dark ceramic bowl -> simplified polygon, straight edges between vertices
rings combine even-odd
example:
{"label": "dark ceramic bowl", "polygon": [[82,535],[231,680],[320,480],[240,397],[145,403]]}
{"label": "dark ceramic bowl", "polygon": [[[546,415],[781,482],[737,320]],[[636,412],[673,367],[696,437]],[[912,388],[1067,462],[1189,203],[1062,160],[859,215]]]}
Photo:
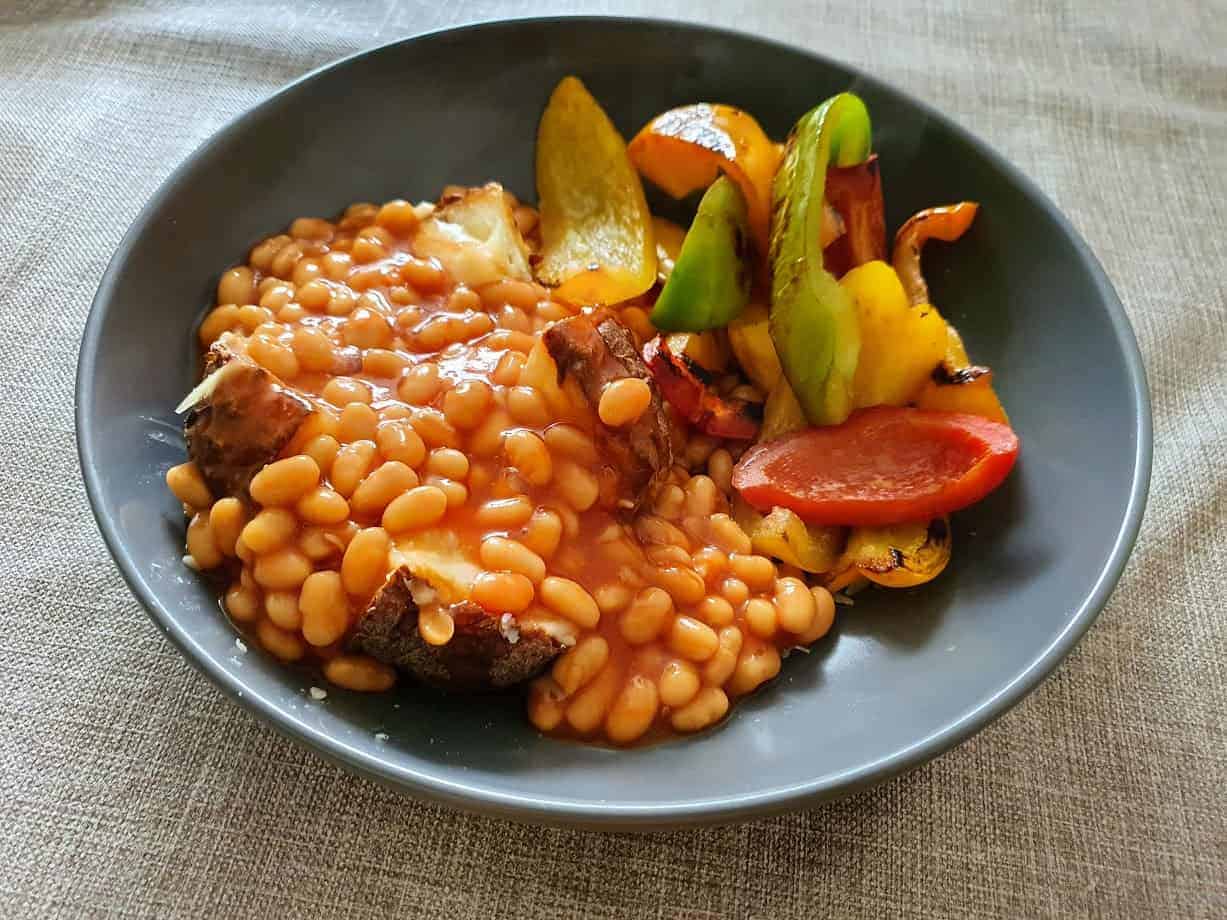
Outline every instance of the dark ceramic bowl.
{"label": "dark ceramic bowl", "polygon": [[[1059,663],[1104,606],[1129,553],[1142,516],[1151,458],[1151,423],[1142,362],[1121,304],[1084,241],[1033,184],[991,149],[929,106],[842,64],[787,46],[700,26],[622,19],[559,19],[485,24],[416,37],[349,58],[300,79],[225,127],[173,173],[133,224],[102,281],[84,334],[77,387],[77,427],[84,478],[102,533],[127,581],[158,624],[208,678],[270,724],[335,761],[412,794],[487,813],[584,826],[638,827],[724,821],[810,804],[882,781],[958,744],[1015,704]],[[743,704],[715,731],[643,749],[615,751],[547,740],[530,729],[517,697],[472,701],[409,688],[381,697],[331,691],[321,703],[304,690],[321,679],[238,647],[210,586],[180,564],[184,522],[162,476],[184,454],[175,406],[194,382],[193,327],[209,302],[219,271],[243,257],[250,244],[300,215],[335,213],[352,201],[433,198],[444,184],[498,180],[531,200],[534,129],[550,90],[566,74],[580,74],[626,136],[663,109],[701,99],[739,104],[779,138],[800,114],[829,95],[852,87],[870,105],[883,172],[890,227],[922,206],[968,198],[983,205],[966,239],[925,255],[934,300],[958,326],[976,359],[991,365],[1024,447],[1021,462],[1004,488],[955,520],[955,554],[947,573],[923,590],[864,592],[809,655],[792,655],[778,680]]]}

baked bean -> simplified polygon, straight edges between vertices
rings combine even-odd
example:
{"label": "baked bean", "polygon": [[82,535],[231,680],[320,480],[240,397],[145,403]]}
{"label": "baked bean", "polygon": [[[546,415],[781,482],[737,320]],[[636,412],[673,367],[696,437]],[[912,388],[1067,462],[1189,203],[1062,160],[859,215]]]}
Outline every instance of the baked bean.
{"label": "baked bean", "polygon": [[254,302],[256,295],[254,276],[251,268],[244,266],[237,266],[224,272],[219,281],[217,291],[217,303],[222,304],[231,304],[242,305]]}
{"label": "baked bean", "polygon": [[771,590],[773,586],[777,575],[775,566],[770,559],[764,556],[734,552],[729,555],[729,567],[732,575],[742,580],[753,591],[761,592]]}
{"label": "baked bean", "polygon": [[447,285],[447,276],[439,262],[431,257],[425,260],[410,256],[400,267],[400,277],[417,290],[424,293],[431,293],[439,291]]}
{"label": "baked bean", "polygon": [[705,598],[696,606],[696,612],[699,618],[708,625],[717,629],[732,623],[735,618],[735,611],[731,603],[723,597],[714,595]]}
{"label": "baked bean", "polygon": [[377,450],[374,442],[367,440],[360,440],[342,446],[338,451],[331,468],[330,477],[333,488],[344,497],[352,496],[358,485],[370,472],[377,459]]}
{"label": "baked bean", "polygon": [[218,546],[210,525],[208,512],[201,511],[194,515],[187,529],[186,540],[186,549],[199,570],[207,570],[218,567],[223,562],[223,554]]}
{"label": "baked bean", "polygon": [[335,437],[327,434],[320,434],[312,438],[303,445],[302,453],[312,458],[320,469],[322,474],[327,474],[330,470],[340,448],[340,444]]}
{"label": "baked bean", "polygon": [[722,690],[710,686],[702,689],[689,704],[673,712],[670,723],[677,731],[686,732],[698,731],[714,724],[724,717],[729,707],[728,697]]}
{"label": "baked bean", "polygon": [[417,624],[419,635],[428,645],[437,646],[446,645],[453,637],[455,630],[455,624],[451,615],[445,611],[437,609],[424,609],[419,612]]}
{"label": "baked bean", "polygon": [[643,543],[675,546],[688,551],[689,543],[686,534],[670,522],[661,517],[654,515],[640,515],[635,522],[635,532]]}
{"label": "baked bean", "polygon": [[728,514],[719,513],[712,515],[709,521],[709,530],[711,534],[713,543],[726,552],[747,554],[751,552],[752,548],[750,539],[736,522]]}
{"label": "baked bean", "polygon": [[426,454],[425,444],[410,423],[400,420],[382,421],[377,427],[375,438],[380,453],[388,460],[395,460],[415,468],[422,462]]}
{"label": "baked bean", "polygon": [[502,448],[504,434],[512,424],[510,415],[503,409],[497,408],[488,412],[485,418],[472,432],[469,439],[469,452],[473,457],[488,458],[496,456]]}
{"label": "baked bean", "polygon": [[396,683],[396,672],[391,666],[364,655],[342,654],[326,662],[323,668],[324,674],[329,682],[344,689],[359,692],[383,692],[389,690]]}
{"label": "baked bean", "polygon": [[[240,537],[235,544],[235,557],[248,566],[254,563],[255,557],[255,553],[249,548],[240,535]],[[245,574],[247,569],[243,569]]]}
{"label": "baked bean", "polygon": [[[514,467],[526,481],[533,485],[542,486],[549,482],[554,473],[553,464],[548,450],[543,440],[534,433],[525,429],[514,429],[505,435],[503,447],[508,464]],[[560,491],[567,492],[560,479],[558,486]]]}
{"label": "baked bean", "polygon": [[360,264],[368,264],[387,257],[389,251],[378,239],[365,236],[355,237],[350,253],[355,263]]}
{"label": "baked bean", "polygon": [[440,489],[445,494],[448,510],[463,506],[468,500],[468,488],[461,482],[432,474],[425,477],[424,483]]}
{"label": "baked bean", "polygon": [[515,572],[525,576],[535,583],[541,582],[547,572],[544,560],[525,545],[517,541],[497,536],[490,536],[483,540],[480,547],[480,559],[483,566],[490,570]]}
{"label": "baked bean", "polygon": [[450,448],[440,448],[431,452],[426,464],[427,471],[433,474],[458,481],[463,480],[468,476],[470,465],[468,458],[463,452]]}
{"label": "baked bean", "polygon": [[269,266],[270,273],[278,277],[288,279],[293,270],[304,255],[302,245],[295,241],[290,241],[280,248],[272,260]]}
{"label": "baked bean", "polygon": [[[274,314],[270,308],[249,304],[239,308],[238,319],[244,330],[250,334],[261,326],[274,320]],[[279,309],[290,299],[286,298],[276,304]]]}
{"label": "baked bean", "polygon": [[397,379],[410,364],[409,359],[404,355],[398,352],[382,348],[368,348],[363,355],[363,373],[375,377]]}
{"label": "baked bean", "polygon": [[368,385],[361,381],[345,376],[331,378],[320,393],[323,399],[340,409],[353,402],[368,403],[372,402],[372,394]]}
{"label": "baked bean", "polygon": [[283,546],[293,538],[297,530],[298,522],[294,514],[287,510],[278,508],[271,508],[260,511],[241,530],[239,539],[253,554],[267,554]]}
{"label": "baked bean", "polygon": [[328,315],[336,317],[347,316],[352,313],[356,306],[358,298],[354,290],[347,286],[333,286],[331,295],[326,311]]}
{"label": "baked bean", "polygon": [[612,427],[620,427],[632,424],[640,418],[651,403],[652,391],[647,381],[638,377],[625,377],[612,382],[604,387],[598,403],[598,416],[605,425]]}
{"label": "baked bean", "polygon": [[349,443],[360,440],[374,440],[379,419],[377,413],[370,405],[360,402],[353,402],[348,404],[342,409],[339,423],[338,438],[342,443]]}
{"label": "baked bean", "polygon": [[599,496],[599,484],[596,478],[587,470],[570,461],[563,461],[558,464],[554,476],[555,487],[565,502],[577,512],[582,512],[591,508]]}
{"label": "baked bean", "polygon": [[716,485],[712,479],[705,475],[692,476],[684,488],[685,496],[685,514],[706,517],[714,513],[718,507],[719,495]]}
{"label": "baked bean", "polygon": [[308,523],[326,525],[341,523],[349,517],[350,507],[346,499],[327,486],[320,485],[298,500],[295,507],[299,516]]}
{"label": "baked bean", "polygon": [[382,527],[369,527],[359,531],[348,544],[342,561],[341,576],[346,592],[355,596],[365,597],[373,594],[383,583],[387,574],[390,541],[387,532]]}
{"label": "baked bean", "polygon": [[280,660],[287,663],[300,660],[307,651],[300,637],[296,633],[281,629],[267,619],[263,619],[257,624],[256,631],[257,638],[263,648]]}
{"label": "baked bean", "polygon": [[600,618],[600,610],[592,596],[577,582],[570,579],[552,576],[543,579],[539,587],[541,601],[546,607],[567,618],[584,628],[591,629],[595,628]]}
{"label": "baked bean", "polygon": [[525,361],[525,357],[517,352],[508,352],[501,356],[491,376],[492,381],[498,385],[510,387],[516,385],[519,380]]}
{"label": "baked bean", "polygon": [[750,692],[777,675],[781,667],[781,659],[778,651],[774,645],[756,640],[745,641],[732,676],[727,685],[729,693],[739,696]]}
{"label": "baked bean", "polygon": [[462,317],[446,314],[437,314],[424,321],[413,333],[412,345],[418,352],[436,352],[464,339],[467,333],[467,324]]}
{"label": "baked bean", "polygon": [[351,505],[355,512],[366,515],[382,514],[386,507],[397,497],[416,487],[418,483],[418,477],[411,468],[397,461],[386,461],[371,472],[359,483],[352,493]]}
{"label": "baked bean", "polygon": [[670,521],[676,521],[681,518],[685,505],[685,492],[675,484],[666,484],[658,490],[654,499],[653,509],[656,515]]}
{"label": "baked bean", "polygon": [[263,337],[257,336],[249,340],[247,346],[247,354],[254,361],[284,381],[293,379],[299,373],[299,363],[293,352],[289,347]]}
{"label": "baked bean", "polygon": [[703,681],[710,686],[721,686],[727,682],[734,672],[743,643],[742,632],[735,626],[729,625],[720,629],[718,634],[719,644],[716,651],[703,666]]}
{"label": "baked bean", "polygon": [[646,548],[645,554],[650,562],[661,568],[683,566],[689,566],[690,556],[681,546],[671,545],[651,545]]}
{"label": "baked bean", "polygon": [[481,298],[489,309],[495,309],[504,305],[510,305],[526,312],[532,311],[539,300],[546,295],[546,291],[538,285],[529,282],[512,279],[504,279],[483,286],[480,291]]}
{"label": "baked bean", "polygon": [[[654,577],[656,584],[667,591],[678,606],[690,606],[698,603],[706,596],[706,587],[702,577],[683,563],[682,565],[669,565],[656,571]],[[690,558],[683,554],[686,563]]]}
{"label": "baked bean", "polygon": [[630,604],[632,597],[629,588],[620,583],[612,583],[600,586],[593,593],[594,600],[603,615],[607,614],[611,615],[622,611]]}
{"label": "baked bean", "polygon": [[[477,523],[486,529],[509,529],[525,524],[533,515],[533,504],[523,496],[514,496],[506,498],[494,499],[482,504],[477,510],[475,515]],[[542,549],[542,545],[528,533],[523,542],[540,555],[549,556]]]}
{"label": "baked bean", "polygon": [[335,358],[335,350],[332,342],[324,331],[317,327],[309,326],[301,326],[293,331],[292,344],[294,354],[303,369],[314,372],[325,372],[332,368]]}
{"label": "baked bean", "polygon": [[549,408],[541,394],[530,386],[517,386],[509,389],[507,393],[507,407],[512,417],[521,424],[536,428],[544,429],[549,423],[552,417]]}
{"label": "baked bean", "polygon": [[552,731],[561,723],[565,712],[564,701],[566,696],[558,685],[549,677],[541,677],[530,683],[527,707],[529,719],[539,731]]}
{"label": "baked bean", "polygon": [[[305,257],[297,262],[290,275],[290,279],[298,289],[322,276],[322,268],[317,258]],[[314,245],[310,247],[300,243],[300,247],[305,255],[309,255],[308,249],[315,249]]]}
{"label": "baked bean", "polygon": [[224,595],[224,607],[227,613],[234,621],[244,623],[254,621],[259,614],[260,598],[257,591],[239,582],[234,582]]}
{"label": "baked bean", "polygon": [[455,428],[446,420],[440,411],[432,408],[418,408],[410,420],[414,429],[426,444],[435,447],[459,447],[461,443],[459,436]]}
{"label": "baked bean", "polygon": [[611,661],[587,686],[572,698],[566,709],[566,720],[579,734],[589,734],[600,726],[622,686],[622,671]]}
{"label": "baked bean", "polygon": [[191,508],[202,509],[210,507],[213,503],[212,495],[197,466],[192,460],[172,467],[167,472],[165,478],[168,487],[178,500]]}
{"label": "baked bean", "polygon": [[385,203],[376,214],[375,221],[381,227],[400,237],[407,237],[417,226],[419,221],[413,205],[403,199],[395,199]]}
{"label": "baked bean", "polygon": [[553,453],[570,458],[579,464],[590,466],[600,459],[594,441],[572,424],[552,424],[547,428],[544,436],[546,445]]}
{"label": "baked bean", "polygon": [[769,601],[761,598],[752,598],[745,603],[743,610],[743,618],[751,633],[761,638],[768,639],[775,635],[778,625],[776,606]]}
{"label": "baked bean", "polygon": [[335,438],[339,427],[339,414],[330,406],[318,406],[298,428],[286,449],[287,454],[303,452],[302,448],[318,435],[327,435]]}
{"label": "baked bean", "polygon": [[391,501],[383,512],[382,526],[390,532],[397,533],[430,526],[442,519],[447,509],[447,498],[444,492],[432,484],[413,488]]}
{"label": "baked bean", "polygon": [[619,620],[619,630],[624,639],[632,644],[640,645],[650,642],[657,637],[667,624],[673,612],[673,601],[666,592],[656,587],[649,587],[639,592],[630,605],[622,614]]}
{"label": "baked bean", "polygon": [[796,640],[798,645],[808,645],[816,641],[827,633],[833,624],[835,616],[835,604],[830,591],[820,586],[815,586],[810,591],[815,603],[815,610],[814,617],[809,628],[798,635]]}
{"label": "baked bean", "polygon": [[240,308],[233,304],[225,304],[214,309],[206,316],[199,327],[198,334],[201,344],[207,347],[211,346],[222,334],[236,327],[239,323]]}
{"label": "baked bean", "polygon": [[715,547],[703,547],[692,556],[692,566],[704,579],[706,583],[713,583],[727,571],[728,559],[724,552]]}
{"label": "baked bean", "polygon": [[786,631],[799,634],[806,632],[813,623],[816,612],[815,600],[808,587],[800,579],[793,577],[784,577],[776,580],[774,599],[779,626]]}
{"label": "baked bean", "polygon": [[699,674],[695,666],[685,660],[671,659],[664,664],[658,680],[661,703],[674,709],[683,706],[690,702],[699,691],[701,686]]}
{"label": "baked bean", "polygon": [[442,406],[443,416],[450,425],[463,430],[467,430],[476,427],[484,418],[492,398],[492,391],[489,385],[480,380],[464,380],[444,395]]}
{"label": "baked bean", "polygon": [[294,591],[267,591],[264,597],[264,605],[267,616],[279,628],[287,630],[295,630],[300,628],[302,621],[301,613],[298,602],[298,593]]}
{"label": "baked bean", "polygon": [[534,597],[533,583],[522,574],[503,572],[482,572],[475,578],[471,591],[471,600],[488,611],[518,613],[528,608]]}
{"label": "baked bean", "polygon": [[311,572],[312,568],[310,559],[294,546],[287,546],[257,557],[253,569],[253,578],[264,589],[285,590],[299,587]]}
{"label": "baked bean", "polygon": [[493,350],[508,350],[527,354],[533,347],[536,341],[535,337],[525,332],[504,329],[493,332],[485,338],[484,343],[487,347]]}
{"label": "baked bean", "polygon": [[352,267],[352,257],[347,252],[335,249],[325,254],[321,259],[321,267],[325,276],[332,281],[343,281],[348,275]]}
{"label": "baked bean", "polygon": [[668,639],[669,647],[678,654],[692,661],[701,662],[711,657],[718,647],[718,635],[710,626],[692,617],[683,615],[675,618],[670,628]]}
{"label": "baked bean", "polygon": [[656,716],[659,703],[656,686],[645,676],[637,674],[629,679],[618,695],[605,720],[605,734],[614,744],[627,744],[639,738],[647,732]]}
{"label": "baked bean", "polygon": [[734,463],[730,454],[725,448],[720,448],[713,451],[707,462],[708,474],[716,486],[723,494],[728,495],[732,492],[731,476]]}
{"label": "baked bean", "polygon": [[437,364],[427,362],[409,368],[401,378],[398,387],[398,395],[402,400],[415,405],[428,405],[442,389]]}
{"label": "baked bean", "polygon": [[[522,542],[540,557],[548,559],[556,552],[563,533],[563,521],[558,512],[547,508],[540,508],[532,512],[524,531]],[[523,503],[531,508],[526,499],[522,499]]]}
{"label": "baked bean", "polygon": [[723,580],[720,587],[721,595],[735,608],[739,607],[746,602],[749,597],[749,588],[739,579],[730,577]]}
{"label": "baked bean", "polygon": [[312,560],[319,561],[344,553],[347,543],[341,536],[329,529],[318,527],[307,527],[302,531],[297,542],[298,547]]}
{"label": "baked bean", "polygon": [[604,638],[598,635],[593,635],[580,640],[577,644],[557,658],[552,667],[551,676],[567,697],[572,695],[591,681],[605,666],[611,653],[608,644]]}
{"label": "baked bean", "polygon": [[226,556],[235,556],[235,543],[246,522],[246,511],[240,499],[233,497],[226,497],[215,502],[209,512],[209,522],[214,540],[219,550]]}
{"label": "baked bean", "polygon": [[336,228],[328,221],[320,218],[302,217],[293,221],[290,226],[289,235],[297,240],[327,240],[331,238]]}
{"label": "baked bean", "polygon": [[535,307],[536,314],[539,319],[548,322],[557,321],[568,317],[574,315],[570,309],[564,303],[547,300],[542,300],[537,303]]}

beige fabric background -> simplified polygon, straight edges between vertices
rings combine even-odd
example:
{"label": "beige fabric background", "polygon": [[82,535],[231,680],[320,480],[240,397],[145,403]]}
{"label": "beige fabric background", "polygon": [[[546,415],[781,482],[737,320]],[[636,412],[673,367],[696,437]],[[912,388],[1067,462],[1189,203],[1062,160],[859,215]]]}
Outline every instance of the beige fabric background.
{"label": "beige fabric background", "polygon": [[[0,1],[0,859],[0,916],[9,917],[753,917],[1227,917],[1227,640],[1223,562],[1227,549],[1227,219],[1227,7],[1222,0],[1160,3],[1060,0],[906,3],[696,0],[687,4],[532,2],[329,4],[216,0],[203,4]],[[1014,712],[958,750],[886,786],[827,807],[734,827],[655,836],[611,836],[519,826],[424,806],[352,777],[286,741],[220,696],[162,638],[126,591],[96,533],[76,470],[71,393],[79,337],[96,283],[125,228],[168,171],[224,121],[302,72],[354,50],[459,20],[573,10],[662,13],[734,26],[826,51],[923,95],[1003,151],[1054,198],[1087,238],[1118,287],[1142,343],[1155,403],[1156,462],[1150,507],[1137,551],[1107,612],[1061,669]]]}

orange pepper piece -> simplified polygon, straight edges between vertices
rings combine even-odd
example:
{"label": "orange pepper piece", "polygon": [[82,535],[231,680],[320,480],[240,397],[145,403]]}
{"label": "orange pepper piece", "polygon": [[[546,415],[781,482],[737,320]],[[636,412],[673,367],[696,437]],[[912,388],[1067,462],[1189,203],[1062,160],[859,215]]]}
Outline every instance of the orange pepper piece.
{"label": "orange pepper piece", "polygon": [[640,173],[674,198],[680,198],[711,185],[721,170],[737,185],[746,201],[750,228],[761,256],[767,254],[773,180],[780,161],[780,147],[771,140],[752,116],[730,105],[699,103],[673,109],[657,116],[637,134],[628,147],[631,160]]}

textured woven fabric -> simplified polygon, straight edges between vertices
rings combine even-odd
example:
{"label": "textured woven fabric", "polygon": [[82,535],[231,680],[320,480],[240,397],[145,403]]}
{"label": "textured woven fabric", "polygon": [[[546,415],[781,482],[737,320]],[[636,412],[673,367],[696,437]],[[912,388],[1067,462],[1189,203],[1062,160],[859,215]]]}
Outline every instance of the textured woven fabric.
{"label": "textured woven fabric", "polygon": [[[326,4],[216,0],[202,4],[0,1],[0,441],[0,916],[419,917],[1227,917],[1227,637],[1222,559],[1227,555],[1227,219],[1227,8],[1221,0],[1156,4],[1066,0],[905,3],[695,0],[688,4],[532,2]],[[823,50],[929,98],[1032,175],[1083,232],[1119,289],[1142,345],[1155,403],[1156,453],[1152,498],[1138,548],[1106,613],[1058,672],[1013,712],[954,752],[882,787],[830,806],[732,827],[653,836],[616,836],[526,827],[420,804],[353,777],[289,742],[222,697],[164,640],[125,589],[95,530],[77,470],[71,410],[76,351],[90,300],[109,256],[141,205],[176,164],[227,119],[300,73],[351,51],[456,20],[575,11],[658,13],[726,24]]]}

